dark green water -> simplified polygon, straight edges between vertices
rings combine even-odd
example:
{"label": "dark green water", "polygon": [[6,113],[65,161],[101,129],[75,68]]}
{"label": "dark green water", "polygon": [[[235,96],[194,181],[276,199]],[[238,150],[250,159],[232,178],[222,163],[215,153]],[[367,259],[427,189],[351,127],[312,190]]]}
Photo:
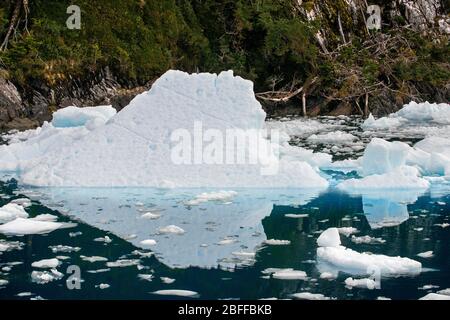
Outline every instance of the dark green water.
{"label": "dark green water", "polygon": [[[216,266],[190,266],[172,267],[177,261],[177,255],[172,255],[172,251],[183,252],[183,247],[163,248],[157,256],[143,257],[132,252],[137,249],[143,250],[107,231],[117,218],[110,218],[101,229],[84,223],[81,208],[79,214],[81,220],[76,219],[78,213],[71,210],[70,215],[63,215],[35,201],[26,209],[30,216],[46,213],[57,215],[60,221],[70,221],[78,223],[76,227],[57,230],[46,235],[36,235],[20,237],[0,235],[0,239],[23,242],[22,249],[3,252],[0,257],[0,279],[8,280],[8,284],[0,288],[0,299],[30,299],[38,296],[47,299],[168,299],[176,297],[153,295],[152,291],[164,289],[183,289],[198,292],[200,299],[230,299],[289,298],[291,293],[304,292],[321,293],[326,296],[341,299],[375,299],[380,296],[396,299],[417,299],[431,292],[450,287],[450,227],[446,228],[435,225],[450,221],[450,195],[436,193],[420,195],[414,203],[404,204],[400,200],[388,207],[399,212],[405,209],[409,216],[403,223],[393,227],[371,228],[366,211],[371,207],[379,210],[379,199],[374,202],[363,200],[361,196],[350,196],[330,189],[311,198],[307,203],[294,206],[283,205],[276,196],[268,201],[269,209],[255,225],[263,226],[250,231],[262,233],[261,238],[291,240],[290,246],[260,246],[251,265],[239,265],[232,270],[225,270]],[[341,236],[344,245],[360,252],[368,251],[393,256],[409,257],[422,263],[424,270],[420,275],[412,277],[381,278],[381,289],[348,289],[343,282],[349,275],[341,272],[336,280],[320,279],[316,262],[316,240],[320,231],[333,226],[353,226],[359,230],[358,234],[380,237],[387,242],[380,244],[355,244],[348,238]],[[53,257],[58,255],[68,256],[57,269],[64,274],[64,278],[45,284],[31,282],[32,262]],[[110,261],[121,259],[139,259],[140,270],[135,266],[112,268],[102,273],[91,273],[87,271],[107,268],[104,262],[89,262],[81,260],[80,255],[105,257]],[[306,271],[308,280],[282,280],[262,277],[264,268],[291,268]],[[69,290],[66,285],[66,270],[69,265],[80,266],[82,280],[81,289]],[[0,206],[23,195],[16,194],[17,185],[13,183],[0,183]],[[179,221],[172,220],[174,224],[188,226],[198,224],[193,216],[202,212],[188,209]],[[241,234],[240,248],[244,249],[257,238],[258,234],[244,238],[242,229],[247,228],[237,223],[231,230]],[[80,247],[81,251],[66,253],[53,253],[49,247],[59,244]],[[237,207],[220,205],[216,215],[226,215]],[[426,259],[417,257],[418,253],[430,250],[434,251],[434,257]],[[305,214],[309,215],[303,219],[287,218],[284,214]],[[138,274],[153,274],[152,282],[138,278]],[[108,235],[112,240],[109,244],[93,240]],[[168,277],[176,280],[171,284],[163,283],[159,277]],[[88,204],[79,202],[79,208],[86,207],[86,214],[93,210]],[[186,237],[186,246],[191,245],[189,232],[179,237]],[[102,289],[95,287],[102,283],[110,284],[110,288]],[[440,286],[429,290],[420,289],[425,285]],[[22,292],[32,292],[31,296],[17,297]],[[214,237],[215,230],[201,233]],[[192,256],[192,263],[205,260]],[[189,262],[189,254],[182,259],[183,264]],[[71,237],[68,233],[81,232],[79,236]],[[114,213],[101,212],[95,214],[102,216]],[[245,220],[246,210],[242,210],[242,220]],[[165,214],[170,215],[170,207],[166,207]],[[153,202],[159,196],[152,193]],[[172,268],[164,263],[166,257]],[[157,240],[163,244],[165,236]],[[205,206],[204,212],[213,207]],[[104,208],[108,212],[114,209]]]}

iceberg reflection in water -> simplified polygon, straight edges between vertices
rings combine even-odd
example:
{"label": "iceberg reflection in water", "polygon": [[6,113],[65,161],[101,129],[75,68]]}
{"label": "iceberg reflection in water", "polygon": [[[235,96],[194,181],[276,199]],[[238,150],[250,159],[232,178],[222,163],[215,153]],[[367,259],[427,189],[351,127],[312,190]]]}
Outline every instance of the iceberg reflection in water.
{"label": "iceberg reflection in water", "polygon": [[[152,239],[156,240],[156,245],[150,246],[160,261],[171,267],[185,268],[191,266],[210,268],[220,266],[225,268],[243,264],[246,265],[254,263],[254,253],[263,242],[267,239],[261,221],[271,214],[274,204],[300,206],[317,197],[322,190],[314,189],[288,190],[255,190],[251,189],[237,190],[237,195],[231,199],[206,201],[196,205],[190,205],[190,201],[202,192],[214,190],[191,189],[181,190],[113,188],[46,188],[37,190],[45,194],[43,204],[102,230],[110,232],[130,242],[135,246],[150,249],[141,244],[142,240]],[[174,225],[184,230],[182,234],[161,233],[161,228]]]}

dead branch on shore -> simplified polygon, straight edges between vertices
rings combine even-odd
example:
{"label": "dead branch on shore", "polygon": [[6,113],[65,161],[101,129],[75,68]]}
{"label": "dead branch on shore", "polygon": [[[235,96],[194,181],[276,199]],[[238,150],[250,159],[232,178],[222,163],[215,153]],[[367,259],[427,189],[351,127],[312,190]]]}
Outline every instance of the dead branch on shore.
{"label": "dead branch on shore", "polygon": [[292,98],[303,92],[307,87],[311,85],[315,82],[317,81],[318,77],[315,77],[309,81],[305,81],[307,82],[302,86],[294,90],[286,91],[285,90],[275,91],[274,90],[263,92],[257,93],[255,94],[257,98],[267,101],[276,102],[286,102],[290,100]]}

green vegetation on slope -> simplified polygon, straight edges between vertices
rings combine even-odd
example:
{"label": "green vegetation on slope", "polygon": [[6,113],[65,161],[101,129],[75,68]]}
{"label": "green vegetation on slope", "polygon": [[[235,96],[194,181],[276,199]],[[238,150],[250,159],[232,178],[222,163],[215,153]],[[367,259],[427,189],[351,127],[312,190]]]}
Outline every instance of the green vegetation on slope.
{"label": "green vegetation on slope", "polygon": [[[138,86],[154,79],[171,67],[191,72],[201,71],[218,72],[225,69],[233,69],[235,73],[255,81],[256,91],[285,90],[299,86],[317,76],[319,80],[308,93],[325,101],[321,106],[326,109],[328,105],[356,101],[366,94],[375,94],[387,89],[400,101],[409,98],[426,98],[430,88],[443,88],[449,84],[450,75],[448,58],[450,49],[447,36],[436,37],[435,33],[425,34],[408,28],[402,16],[391,18],[383,15],[383,32],[367,32],[362,15],[354,17],[346,1],[342,0],[307,1],[285,0],[156,0],[76,0],[81,9],[82,30],[70,30],[66,27],[67,7],[73,2],[58,0],[30,0],[27,21],[22,17],[15,34],[8,43],[8,48],[0,53],[2,67],[0,75],[7,76],[15,83],[25,89],[42,82],[50,88],[68,82],[73,78],[82,79],[107,67],[124,86]],[[5,36],[16,1],[0,1],[0,34]],[[317,5],[322,15],[316,21],[308,21],[305,12]],[[318,42],[315,35],[320,29],[326,38],[326,53]],[[345,32],[345,44],[339,32],[338,16]]]}

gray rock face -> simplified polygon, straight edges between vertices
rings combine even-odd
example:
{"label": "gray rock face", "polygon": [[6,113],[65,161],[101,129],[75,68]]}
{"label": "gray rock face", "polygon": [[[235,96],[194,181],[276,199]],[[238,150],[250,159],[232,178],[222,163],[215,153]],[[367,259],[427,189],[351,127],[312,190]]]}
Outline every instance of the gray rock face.
{"label": "gray rock face", "polygon": [[23,106],[21,97],[16,87],[12,83],[5,79],[0,78],[0,128],[5,124],[10,121],[25,114],[25,110]]}

